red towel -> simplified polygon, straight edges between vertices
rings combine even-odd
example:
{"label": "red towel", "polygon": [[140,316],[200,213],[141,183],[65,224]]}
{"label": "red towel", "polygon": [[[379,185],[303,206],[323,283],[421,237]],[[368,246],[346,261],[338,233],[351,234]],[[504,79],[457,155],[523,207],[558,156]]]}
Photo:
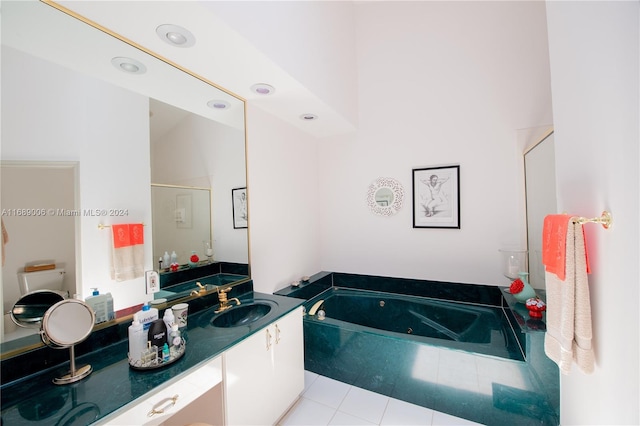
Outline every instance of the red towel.
{"label": "red towel", "polygon": [[125,281],[143,276],[144,272],[144,224],[112,224],[113,241],[111,277],[117,281]]}
{"label": "red towel", "polygon": [[[567,229],[571,221],[572,216],[564,214],[562,215],[547,215],[544,219],[542,241],[542,262],[545,266],[545,270],[556,275],[561,280],[565,280],[566,276],[566,243]],[[586,235],[585,238],[585,256],[587,273],[590,273],[588,258],[586,247]]]}
{"label": "red towel", "polygon": [[131,246],[133,245],[144,244],[144,236],[143,224],[116,224],[112,225],[114,249]]}

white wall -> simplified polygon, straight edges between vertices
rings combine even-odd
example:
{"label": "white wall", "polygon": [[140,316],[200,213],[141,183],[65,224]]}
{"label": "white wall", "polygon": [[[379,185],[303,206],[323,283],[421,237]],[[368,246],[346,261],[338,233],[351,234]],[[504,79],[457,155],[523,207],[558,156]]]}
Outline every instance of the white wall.
{"label": "white wall", "polygon": [[[507,246],[525,247],[522,163],[523,148],[517,130],[551,123],[551,104],[544,3],[529,2],[374,2],[356,5],[356,35],[357,39],[359,130],[355,136],[323,140],[319,145],[320,173],[322,269],[379,275],[501,285],[509,283],[501,274],[498,249]],[[461,229],[412,229],[412,169],[459,163],[461,171]],[[394,177],[402,183],[406,192],[404,208],[390,219],[369,213],[365,201],[367,186],[379,176]]]}
{"label": "white wall", "polygon": [[306,275],[310,275],[319,271],[321,255],[319,248],[320,235],[320,220],[319,209],[325,201],[318,192],[318,178],[317,141],[266,112],[249,104],[247,108],[247,146],[249,225],[251,273],[256,291],[271,293]]}
{"label": "white wall", "polygon": [[[81,248],[76,274],[79,280],[79,292],[83,298],[91,294],[91,288],[98,287],[101,293],[112,292],[115,310],[150,300],[145,293],[144,278],[121,282],[110,280],[110,228],[99,230],[98,224],[138,222],[151,223],[148,98],[140,96],[2,46],[2,160],[36,160],[79,161],[79,191],[80,209],[126,209],[129,215],[122,217],[96,216],[81,216],[80,228],[76,232],[77,247]],[[151,246],[151,226],[145,228],[145,269],[152,269]]]}
{"label": "white wall", "polygon": [[547,2],[556,150],[556,169],[559,210],[586,216],[596,216],[606,209],[612,213],[614,224],[608,231],[595,224],[585,226],[592,273],[589,277],[596,368],[594,374],[586,375],[576,368],[568,376],[561,376],[561,424],[640,424],[639,391],[639,336],[640,332],[638,270],[639,146],[639,29],[640,11],[639,2]]}

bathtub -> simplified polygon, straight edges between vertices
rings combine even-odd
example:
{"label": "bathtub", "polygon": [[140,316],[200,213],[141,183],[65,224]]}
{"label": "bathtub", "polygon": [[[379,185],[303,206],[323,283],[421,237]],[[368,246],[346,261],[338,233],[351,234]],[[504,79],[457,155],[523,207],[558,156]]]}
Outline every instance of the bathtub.
{"label": "bathtub", "polygon": [[341,327],[346,330],[408,340],[510,359],[524,361],[524,352],[502,308],[495,306],[486,306],[380,292],[334,287],[311,299],[304,305],[308,313],[317,302],[323,301],[319,310],[325,311],[325,319],[318,319],[318,315],[306,317],[308,332],[313,333],[316,327]]}
{"label": "bathtub", "polygon": [[[305,301],[306,314],[303,321],[305,370],[322,376],[397,399],[488,425],[559,425],[558,368],[544,354],[543,346],[544,333],[522,331],[497,287],[330,273],[302,288],[284,288],[279,293],[301,298],[301,292],[310,293],[312,285],[320,290]],[[321,300],[319,308],[325,312],[324,320],[308,312]]]}

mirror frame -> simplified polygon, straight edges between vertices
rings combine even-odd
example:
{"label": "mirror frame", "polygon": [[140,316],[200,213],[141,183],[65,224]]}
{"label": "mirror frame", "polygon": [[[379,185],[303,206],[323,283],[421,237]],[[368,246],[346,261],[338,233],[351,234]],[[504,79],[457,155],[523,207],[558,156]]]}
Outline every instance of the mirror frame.
{"label": "mirror frame", "polygon": [[[87,18],[51,0],[37,0],[41,3],[51,7],[87,25],[139,50],[144,53],[178,70],[239,100],[242,104],[244,120],[243,124],[245,157],[245,183],[248,175],[246,164],[247,153],[246,122],[247,106],[246,99],[239,95],[222,87],[215,83],[169,59]],[[5,351],[5,341],[0,352],[0,362],[44,346],[39,333],[20,338],[15,340],[24,343],[19,347],[11,347]],[[133,319],[133,312],[141,305],[136,305],[117,311],[121,316],[109,321],[94,325],[92,332],[129,322]],[[164,310],[177,303],[184,303],[216,292],[216,289],[204,291],[197,295],[188,295],[167,302],[153,305],[160,310]],[[251,252],[249,242],[249,231],[247,227],[247,244],[248,274],[247,278],[230,284],[229,287],[234,287],[245,283],[251,280]],[[247,184],[247,197],[249,194],[249,189]]]}
{"label": "mirror frame", "polygon": [[[380,177],[370,184],[367,193],[367,204],[371,212],[377,215],[384,216],[391,216],[397,213],[402,207],[404,196],[404,190],[402,184],[396,179],[388,177]],[[384,188],[389,189],[393,194],[393,199],[390,205],[386,206],[380,206],[376,201],[375,196],[378,190],[383,189]]]}

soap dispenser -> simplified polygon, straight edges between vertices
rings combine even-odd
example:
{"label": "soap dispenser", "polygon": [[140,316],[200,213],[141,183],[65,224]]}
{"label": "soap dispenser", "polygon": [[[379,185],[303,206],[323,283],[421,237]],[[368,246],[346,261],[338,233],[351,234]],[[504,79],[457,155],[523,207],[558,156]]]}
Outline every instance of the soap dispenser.
{"label": "soap dispenser", "polygon": [[95,322],[96,324],[115,319],[115,314],[113,306],[113,299],[110,293],[101,295],[97,288],[93,288],[92,295],[86,298],[85,301],[93,310],[95,314]]}

